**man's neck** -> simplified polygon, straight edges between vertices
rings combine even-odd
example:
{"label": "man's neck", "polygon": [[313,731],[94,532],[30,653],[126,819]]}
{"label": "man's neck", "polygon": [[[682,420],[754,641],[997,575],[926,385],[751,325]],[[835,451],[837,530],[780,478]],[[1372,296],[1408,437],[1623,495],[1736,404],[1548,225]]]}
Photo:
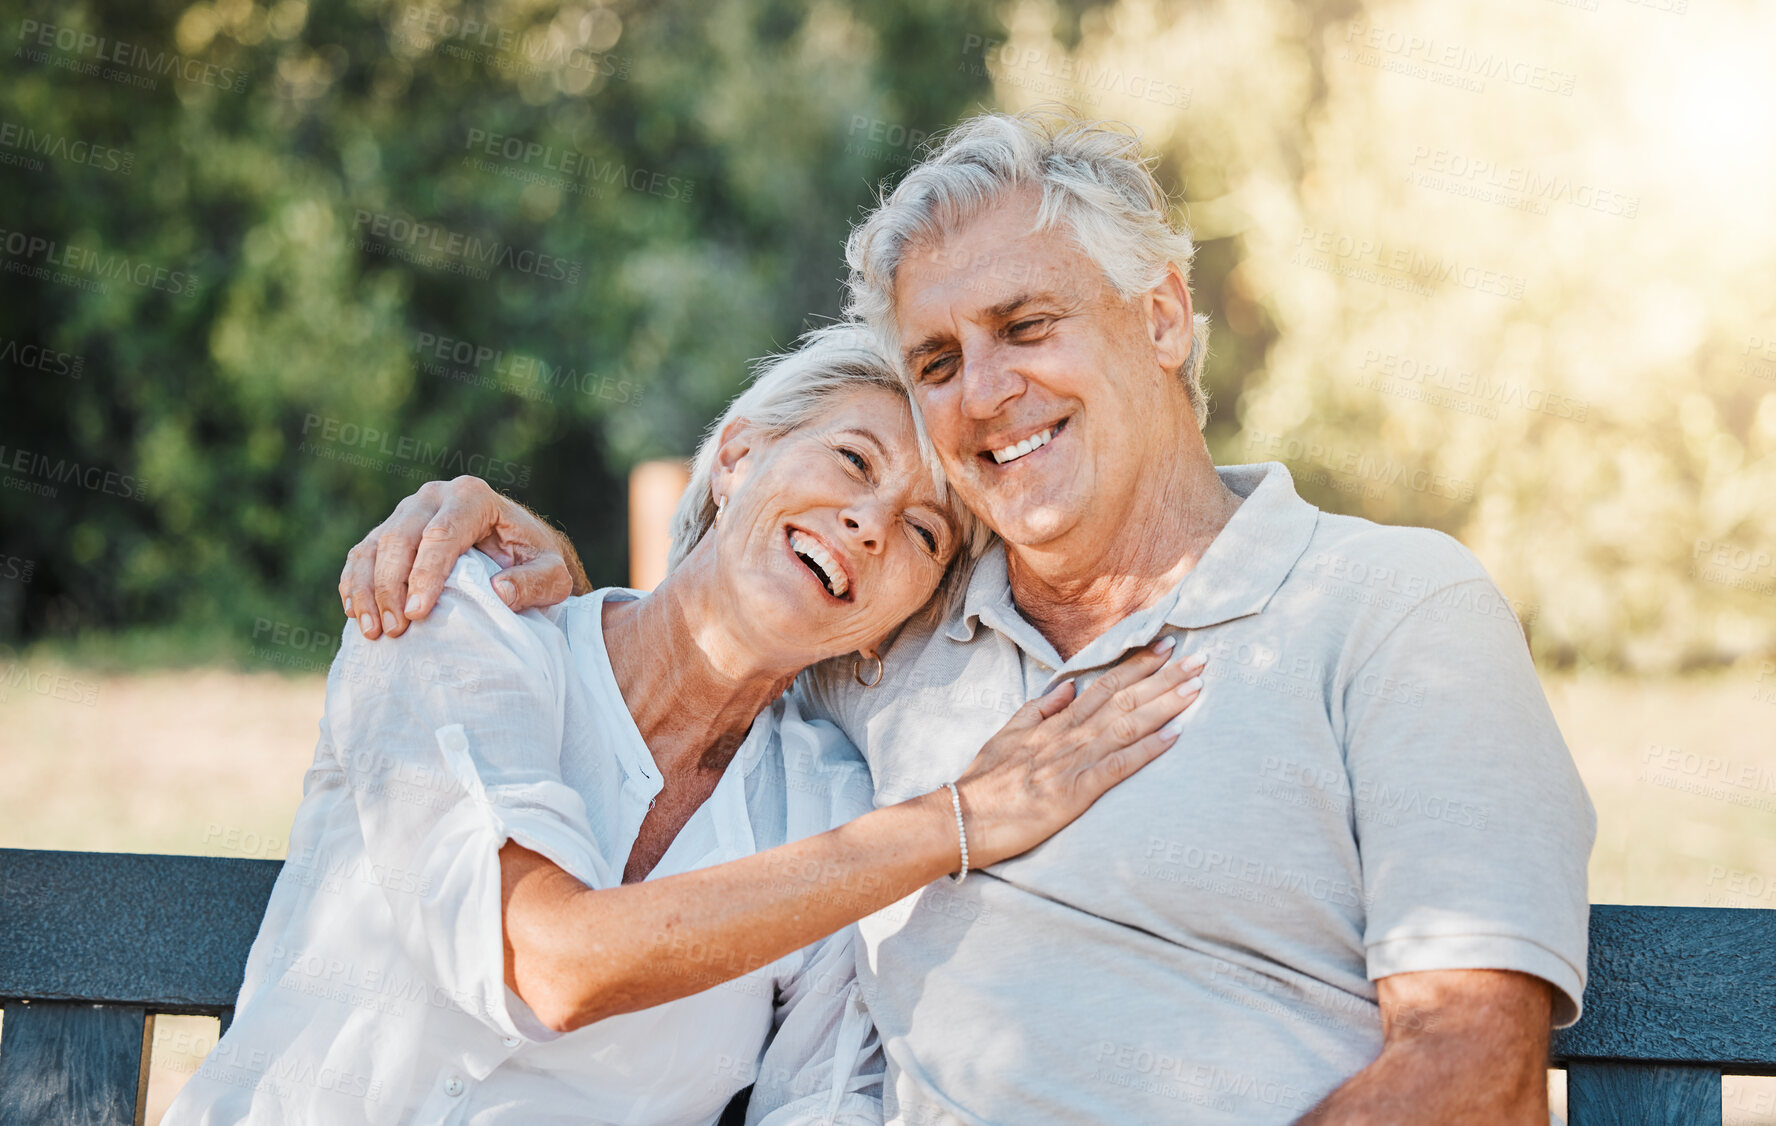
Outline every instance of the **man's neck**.
{"label": "man's neck", "polygon": [[1065,661],[1123,619],[1157,602],[1192,570],[1243,500],[1222,482],[1205,450],[1202,455],[1180,458],[1171,479],[1152,489],[1123,517],[1113,535],[1096,528],[1081,529],[1057,541],[1030,549],[1007,544],[1007,567],[1012,596],[1019,611],[1053,646]]}

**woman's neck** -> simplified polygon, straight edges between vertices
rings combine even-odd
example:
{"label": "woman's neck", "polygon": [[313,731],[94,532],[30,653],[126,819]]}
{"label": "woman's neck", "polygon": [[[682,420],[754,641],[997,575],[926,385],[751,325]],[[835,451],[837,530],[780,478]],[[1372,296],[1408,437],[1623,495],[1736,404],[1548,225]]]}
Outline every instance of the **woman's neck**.
{"label": "woman's neck", "polygon": [[798,670],[773,669],[760,663],[759,652],[735,639],[714,587],[712,560],[690,558],[654,592],[634,601],[607,602],[602,609],[604,637],[614,678],[639,731],[663,775],[669,779],[693,777],[708,770],[720,775],[741,745],[757,715],[788,688]]}

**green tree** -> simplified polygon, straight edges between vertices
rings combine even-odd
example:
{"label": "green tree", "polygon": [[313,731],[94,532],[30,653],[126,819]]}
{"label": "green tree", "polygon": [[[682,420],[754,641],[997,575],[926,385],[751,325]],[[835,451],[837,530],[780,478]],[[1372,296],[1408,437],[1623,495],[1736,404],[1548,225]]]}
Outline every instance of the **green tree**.
{"label": "green tree", "polygon": [[641,457],[684,453],[745,376],[745,363],[838,311],[842,237],[879,182],[910,163],[918,138],[979,107],[989,79],[964,65],[969,38],[1000,34],[989,5],[925,0],[884,8],[820,2],[590,4],[226,0],[103,5],[36,1],[6,4],[3,25],[16,44],[0,80],[1,213],[0,438],[14,483],[0,490],[0,555],[30,563],[29,581],[0,581],[0,638],[33,639],[131,627],[171,627],[240,650],[260,618],[331,630],[339,620],[333,587],[344,550],[420,480],[474,471],[572,528],[598,582],[624,579],[624,473]]}

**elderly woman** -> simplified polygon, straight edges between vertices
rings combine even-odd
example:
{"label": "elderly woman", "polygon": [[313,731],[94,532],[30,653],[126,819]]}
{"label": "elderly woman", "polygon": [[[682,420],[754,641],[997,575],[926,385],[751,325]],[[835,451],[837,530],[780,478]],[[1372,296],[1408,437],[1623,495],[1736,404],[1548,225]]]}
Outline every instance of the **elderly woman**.
{"label": "elderly woman", "polygon": [[797,675],[878,677],[874,654],[909,616],[931,605],[984,539],[970,516],[947,501],[894,375],[860,329],[835,325],[764,367],[703,443],[679,514],[671,574],[653,594],[606,588],[545,612],[512,613],[491,585],[499,564],[477,551],[456,562],[435,609],[397,644],[375,644],[350,627],[329,680],[319,748],[230,1028],[164,1119],[168,1123],[708,1124],[750,1083],[749,1123],[879,1123],[882,1058],[855,978],[851,923],[940,878],[1016,855],[1045,839],[1176,739],[1165,726],[1194,699],[1194,666],[1144,651],[1076,697],[1067,686],[1015,714],[953,785],[873,811],[866,768],[833,726],[803,719],[786,689]]}

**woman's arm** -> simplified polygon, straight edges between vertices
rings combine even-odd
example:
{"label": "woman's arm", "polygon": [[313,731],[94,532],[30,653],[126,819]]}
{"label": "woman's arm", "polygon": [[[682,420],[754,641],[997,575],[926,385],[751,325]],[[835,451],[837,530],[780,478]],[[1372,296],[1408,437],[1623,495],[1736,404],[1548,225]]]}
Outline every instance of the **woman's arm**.
{"label": "woman's arm", "polygon": [[[500,852],[507,983],[551,1030],[564,1031],[683,997],[745,974],[839,930],[960,868],[955,810],[947,788],[871,812],[830,831],[728,863],[640,883],[594,890],[535,852],[509,842]],[[1168,648],[1142,650],[1099,679],[1075,700],[1071,682],[1021,708],[983,750],[959,782],[972,867],[984,867],[1027,850],[1073,821],[1105,791],[1162,753],[1177,737],[1161,729],[1196,698],[1176,691],[1200,671],[1201,662],[1166,664]]]}
{"label": "woman's arm", "polygon": [[546,1026],[562,1033],[617,1014],[643,1009],[695,993],[740,976],[818,940],[958,869],[957,829],[947,789],[867,814],[834,830],[731,862],[659,879],[602,890],[592,890],[540,855],[510,841],[500,851],[507,982]]}

